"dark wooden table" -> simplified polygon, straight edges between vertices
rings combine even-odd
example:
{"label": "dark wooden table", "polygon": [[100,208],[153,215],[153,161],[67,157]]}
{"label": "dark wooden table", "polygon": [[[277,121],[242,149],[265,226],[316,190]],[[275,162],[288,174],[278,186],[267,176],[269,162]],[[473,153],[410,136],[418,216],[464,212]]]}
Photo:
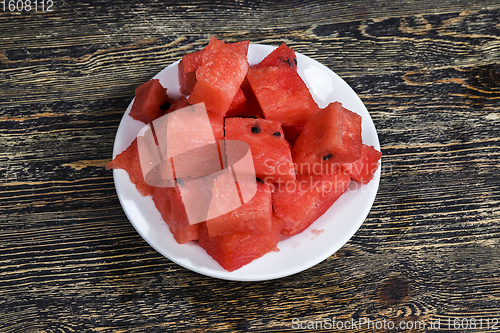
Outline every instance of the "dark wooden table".
{"label": "dark wooden table", "polygon": [[[196,1],[179,4],[153,1],[81,2],[54,0],[38,0],[38,11],[19,10],[20,1],[12,12],[8,0],[0,6],[0,332],[215,332],[277,332],[342,322],[351,332],[400,331],[496,331],[500,327],[500,5],[497,0],[473,1],[388,1],[384,0],[312,2],[218,2]],[[252,42],[277,45],[282,42],[328,66],[348,82],[361,97],[376,124],[383,152],[383,170],[379,191],[370,214],[355,236],[335,254],[312,268],[289,277],[265,282],[232,282],[205,277],[178,266],[155,251],[137,233],[127,219],[116,196],[112,174],[103,167],[110,160],[117,126],[137,87],[185,53],[205,47],[211,35],[230,42],[249,38]]]}

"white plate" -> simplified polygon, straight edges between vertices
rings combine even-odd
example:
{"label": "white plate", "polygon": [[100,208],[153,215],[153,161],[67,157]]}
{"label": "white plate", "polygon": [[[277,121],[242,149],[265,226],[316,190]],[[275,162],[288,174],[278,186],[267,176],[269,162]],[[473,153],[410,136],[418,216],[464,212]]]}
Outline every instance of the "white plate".
{"label": "white plate", "polygon": [[[151,196],[145,197],[141,196],[129,179],[128,174],[123,170],[114,170],[113,175],[117,193],[121,204],[128,218],[139,234],[157,251],[174,262],[192,271],[216,278],[241,281],[257,281],[274,279],[291,275],[307,269],[321,262],[339,250],[355,233],[363,223],[373,204],[379,186],[381,166],[373,179],[368,185],[362,185],[352,182],[348,191],[341,196],[329,210],[302,233],[291,237],[282,237],[278,245],[280,252],[272,252],[233,272],[227,272],[194,241],[181,245],[176,242],[153,202]],[[298,71],[310,89],[314,98],[320,107],[324,107],[331,102],[339,101],[347,108],[362,116],[363,142],[380,150],[379,142],[374,124],[365,106],[353,90],[337,75],[326,67],[314,60],[297,52]],[[113,157],[128,147],[144,124],[131,118],[129,114],[133,100],[126,111],[120,123],[115,140]],[[155,76],[167,90],[168,95],[175,98],[180,96],[177,68],[178,62],[174,62]],[[248,55],[250,65],[256,64],[276,47],[266,45],[250,44]]]}

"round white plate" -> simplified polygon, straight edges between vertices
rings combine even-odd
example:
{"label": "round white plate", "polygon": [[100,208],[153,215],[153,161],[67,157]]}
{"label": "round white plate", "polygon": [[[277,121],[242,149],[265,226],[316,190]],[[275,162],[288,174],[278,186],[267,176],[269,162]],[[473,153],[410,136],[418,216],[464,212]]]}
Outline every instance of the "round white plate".
{"label": "round white plate", "polygon": [[[368,186],[352,182],[349,190],[340,197],[329,210],[302,233],[291,237],[282,237],[278,245],[280,252],[272,252],[233,272],[227,272],[194,241],[181,245],[176,242],[155,206],[151,196],[145,197],[141,196],[129,179],[128,174],[123,170],[115,169],[113,173],[116,190],[121,204],[128,218],[139,234],[157,251],[172,261],[194,272],[221,279],[243,281],[257,281],[274,279],[291,275],[307,269],[321,262],[339,250],[355,233],[363,223],[373,204],[379,186],[381,166]],[[320,107],[326,107],[330,102],[339,101],[347,108],[362,116],[363,142],[380,150],[379,141],[374,124],[365,106],[353,90],[337,75],[325,66],[306,56],[297,53],[298,72],[310,89],[314,98]],[[120,123],[114,143],[113,157],[127,148],[144,124],[131,118],[129,114],[133,100],[126,111]],[[167,90],[169,96],[175,98],[180,96],[177,67],[178,61],[161,71],[155,76]],[[258,63],[276,47],[250,43],[248,58],[250,65]]]}

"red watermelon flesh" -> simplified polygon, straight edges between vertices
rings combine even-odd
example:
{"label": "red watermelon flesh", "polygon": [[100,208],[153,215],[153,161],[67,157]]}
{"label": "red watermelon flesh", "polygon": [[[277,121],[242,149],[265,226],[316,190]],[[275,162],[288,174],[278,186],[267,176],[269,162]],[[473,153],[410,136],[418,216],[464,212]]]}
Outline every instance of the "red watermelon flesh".
{"label": "red watermelon flesh", "polygon": [[277,246],[283,224],[282,220],[277,218],[272,218],[272,228],[270,232],[262,233],[233,233],[233,234],[210,237],[208,229],[205,223],[200,223],[199,244],[214,259],[227,271],[232,271],[236,270],[271,251],[278,251]]}
{"label": "red watermelon flesh", "polygon": [[247,101],[245,96],[241,88],[240,88],[236,94],[225,116],[228,117],[236,117],[238,116],[243,117],[248,115],[249,114],[249,110],[247,106]]}
{"label": "red watermelon flesh", "polygon": [[[222,115],[209,112],[207,112],[212,128],[216,142],[224,139],[224,118]],[[185,96],[182,96],[176,100],[165,113],[166,114],[187,107],[191,105]]]}
{"label": "red watermelon flesh", "polygon": [[263,233],[270,232],[273,226],[272,219],[272,214],[271,191],[269,186],[265,184],[257,184],[257,192],[251,200],[238,208],[226,214],[206,221],[206,225],[210,237],[233,234],[234,233]]}
{"label": "red watermelon flesh", "polygon": [[164,114],[163,113],[162,106],[172,101],[167,95],[167,91],[160,83],[158,79],[152,79],[135,89],[135,98],[131,108],[130,115],[133,119],[141,121],[147,124]]}
{"label": "red watermelon flesh", "polygon": [[189,224],[189,222],[179,188],[167,187],[155,187],[153,193],[153,200],[157,209],[159,210],[164,220],[167,224],[177,243],[182,244],[186,243],[192,240],[197,240],[199,237],[199,228],[200,224]]}
{"label": "red watermelon flesh", "polygon": [[219,141],[224,139],[224,118],[222,115],[214,113],[208,112],[207,111],[214,135],[215,140],[219,145]]}
{"label": "red watermelon flesh", "polygon": [[283,126],[283,131],[286,139],[290,144],[293,147],[298,137],[302,131],[304,127],[305,126]]}
{"label": "red watermelon flesh", "polygon": [[233,50],[233,51],[242,55],[247,56],[250,42],[249,40],[244,40],[246,41],[243,41],[232,43],[227,44],[229,48]]}
{"label": "red watermelon flesh", "polygon": [[241,89],[246,99],[247,110],[247,114],[243,115],[239,115],[241,116],[261,118],[264,118],[262,110],[254,93],[248,81],[247,75],[241,85]]}
{"label": "red watermelon flesh", "polygon": [[379,161],[382,155],[382,152],[378,151],[372,146],[370,146],[363,144],[362,150],[362,154],[360,158],[354,162],[342,164],[342,170],[351,176],[352,180],[359,182],[363,184],[368,184],[373,178],[375,173],[378,168],[380,162]]}
{"label": "red watermelon flesh", "polygon": [[171,105],[164,113],[165,114],[187,107],[191,105],[185,96],[181,96],[176,100]]}
{"label": "red watermelon flesh", "polygon": [[308,120],[292,149],[292,156],[297,168],[297,173],[302,174],[315,174],[324,173],[339,168],[341,163],[348,163],[353,162],[361,157],[362,148],[361,123],[361,117],[357,114],[342,107],[341,103],[337,102],[330,104]]}
{"label": "red watermelon flesh", "polygon": [[115,169],[121,169],[125,170],[128,174],[131,182],[134,184],[141,195],[146,196],[153,192],[153,187],[149,185],[145,182],[142,170],[138,152],[137,143],[137,137],[124,151],[119,154],[106,166],[106,170]]}
{"label": "red watermelon flesh", "polygon": [[193,88],[196,83],[196,71],[202,63],[204,53],[204,49],[202,50],[184,55],[178,65],[178,74],[179,78],[180,90],[182,94],[189,95]]}
{"label": "red watermelon flesh", "polygon": [[295,51],[290,48],[284,43],[274,50],[268,55],[258,64],[254,67],[258,68],[272,66],[280,66],[284,65],[289,67],[292,69],[297,70],[297,58],[295,54]]}
{"label": "red watermelon flesh", "polygon": [[292,161],[289,144],[285,139],[280,122],[263,119],[243,118],[226,118],[225,123],[225,140],[240,140],[248,143],[253,159],[256,176],[266,183],[271,184],[274,182],[283,182],[295,180],[295,169]]}
{"label": "red watermelon flesh", "polygon": [[172,209],[170,199],[172,193],[176,190],[172,187],[153,187],[152,199],[157,209],[160,213],[164,221],[169,225],[172,223]]}
{"label": "red watermelon flesh", "polygon": [[[192,91],[197,81],[196,76],[196,70],[202,65],[205,49],[184,55],[178,65],[178,74],[179,78],[180,90],[182,94],[189,95]],[[243,55],[246,56],[248,52],[249,44],[249,40],[245,41],[227,44],[234,51]]]}
{"label": "red watermelon flesh", "polygon": [[203,62],[196,72],[197,82],[188,100],[191,104],[204,103],[207,110],[214,113],[225,115],[243,81],[248,69],[248,64],[247,57],[235,51],[223,42],[211,39],[209,44],[206,48],[204,53]]}
{"label": "red watermelon flesh", "polygon": [[272,195],[274,212],[280,218],[284,220],[284,226],[280,233],[288,236],[295,235],[303,231],[328,210],[337,199],[347,190],[350,180],[350,176],[337,170],[337,173],[330,175],[298,175],[295,182],[288,182],[279,186]]}
{"label": "red watermelon flesh", "polygon": [[247,77],[250,85],[264,114],[264,118],[281,122],[285,126],[299,126],[304,125],[311,116],[318,112],[319,109],[308,88],[302,79],[296,71],[287,66],[281,66],[277,67],[265,67],[259,68],[253,67],[248,70]]}

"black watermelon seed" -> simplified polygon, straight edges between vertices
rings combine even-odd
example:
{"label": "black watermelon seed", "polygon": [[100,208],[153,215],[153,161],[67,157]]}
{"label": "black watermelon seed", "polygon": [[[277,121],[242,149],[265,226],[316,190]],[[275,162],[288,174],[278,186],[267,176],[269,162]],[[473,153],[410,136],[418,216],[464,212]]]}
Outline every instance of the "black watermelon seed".
{"label": "black watermelon seed", "polygon": [[333,153],[329,153],[329,154],[323,157],[322,159],[325,161],[329,160],[333,155],[331,154]]}
{"label": "black watermelon seed", "polygon": [[259,125],[257,123],[255,126],[254,124],[251,128],[252,133],[256,134],[260,133],[261,129]]}
{"label": "black watermelon seed", "polygon": [[183,186],[184,184],[184,183],[181,179],[177,178],[175,178],[175,179],[179,186]]}
{"label": "black watermelon seed", "polygon": [[278,131],[277,131],[273,133],[273,136],[280,137],[281,137],[281,133]]}
{"label": "black watermelon seed", "polygon": [[293,58],[295,66],[297,66],[297,59],[295,58]]}
{"label": "black watermelon seed", "polygon": [[262,183],[264,182],[259,178],[257,176],[256,180],[257,182]]}

